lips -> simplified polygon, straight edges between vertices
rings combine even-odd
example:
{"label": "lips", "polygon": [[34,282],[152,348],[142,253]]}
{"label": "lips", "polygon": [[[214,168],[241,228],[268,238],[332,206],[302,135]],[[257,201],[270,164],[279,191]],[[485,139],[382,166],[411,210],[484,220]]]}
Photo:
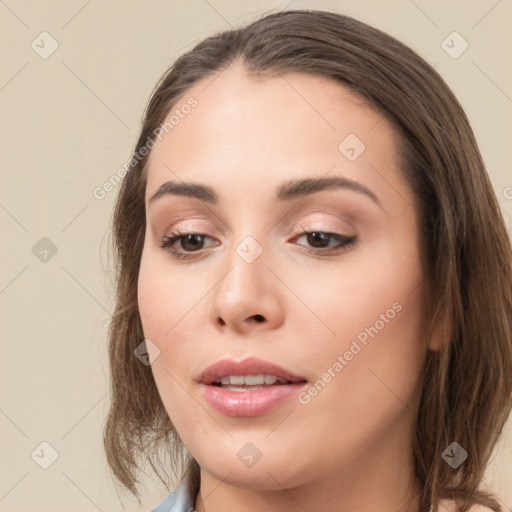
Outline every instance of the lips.
{"label": "lips", "polygon": [[[268,413],[294,398],[307,385],[307,379],[291,372],[275,364],[255,358],[249,358],[239,362],[231,359],[224,359],[208,367],[198,378],[202,396],[210,406],[226,416],[235,417],[249,417],[260,416]],[[262,377],[265,382],[261,384]]]}
{"label": "lips", "polygon": [[198,378],[198,382],[207,385],[211,385],[222,378],[230,376],[269,375],[294,383],[304,382],[308,381],[304,377],[294,374],[287,370],[273,363],[256,358],[248,358],[240,362],[230,359],[224,359],[215,363],[204,370]]}

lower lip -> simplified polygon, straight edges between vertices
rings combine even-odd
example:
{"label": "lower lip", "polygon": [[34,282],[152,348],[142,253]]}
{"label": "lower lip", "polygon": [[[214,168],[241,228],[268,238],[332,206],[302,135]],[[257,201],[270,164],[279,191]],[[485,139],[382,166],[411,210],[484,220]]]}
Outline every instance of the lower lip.
{"label": "lower lip", "polygon": [[286,400],[297,396],[301,388],[305,386],[308,382],[300,382],[300,383],[276,385],[257,390],[252,390],[241,392],[228,391],[219,386],[202,384],[205,394],[206,400],[216,409],[225,415],[239,417],[248,417],[262,415],[272,410]]}

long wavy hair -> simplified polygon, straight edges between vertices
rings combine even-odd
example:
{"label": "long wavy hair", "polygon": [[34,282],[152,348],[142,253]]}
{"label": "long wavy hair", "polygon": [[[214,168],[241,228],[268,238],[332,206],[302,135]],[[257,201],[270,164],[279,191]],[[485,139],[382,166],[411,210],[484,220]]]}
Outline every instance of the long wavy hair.
{"label": "long wavy hair", "polygon": [[[144,338],[137,302],[137,283],[145,232],[145,196],[147,154],[141,151],[175,105],[199,79],[214,77],[238,60],[253,77],[270,77],[295,71],[330,78],[353,91],[393,124],[399,136],[400,171],[414,193],[426,287],[426,315],[430,331],[442,319],[444,346],[439,350],[427,352],[420,406],[413,437],[414,469],[423,486],[421,505],[423,510],[445,498],[456,501],[461,512],[478,503],[501,512],[497,497],[479,488],[488,462],[512,408],[512,249],[503,219],[472,130],[461,105],[439,74],[411,49],[394,38],[351,17],[318,10],[292,10],[269,14],[246,26],[212,35],[178,58],[157,84],[148,104],[130,169],[123,181],[113,215],[113,236],[116,270],[116,306],[109,330],[109,354],[111,374],[111,404],[104,430],[104,442],[108,463],[117,480],[137,497],[141,464],[148,461],[162,482],[169,484],[168,470],[178,479],[189,472],[197,485],[200,469],[174,430],[157,390],[150,367],[140,363],[133,353]],[[444,451],[454,440],[469,453],[467,460],[455,470],[441,458]]]}

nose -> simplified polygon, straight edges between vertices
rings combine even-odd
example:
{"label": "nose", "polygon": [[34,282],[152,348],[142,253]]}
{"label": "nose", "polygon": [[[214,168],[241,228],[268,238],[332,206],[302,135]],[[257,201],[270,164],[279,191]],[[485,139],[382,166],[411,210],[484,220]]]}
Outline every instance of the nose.
{"label": "nose", "polygon": [[241,245],[231,250],[223,270],[223,275],[217,285],[213,289],[211,297],[210,319],[218,329],[226,331],[230,330],[239,334],[247,334],[253,331],[258,331],[274,329],[280,326],[284,320],[282,290],[274,272],[270,271],[268,267],[269,259],[264,249],[253,261],[254,255],[250,256],[243,250],[249,247],[251,251],[255,250],[254,245]]}

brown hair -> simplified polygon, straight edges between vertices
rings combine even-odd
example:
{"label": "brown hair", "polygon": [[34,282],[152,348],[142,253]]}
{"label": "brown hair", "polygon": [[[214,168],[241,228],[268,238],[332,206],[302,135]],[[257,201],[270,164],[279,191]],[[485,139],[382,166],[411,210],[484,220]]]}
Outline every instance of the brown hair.
{"label": "brown hair", "polygon": [[[197,80],[219,74],[235,61],[242,62],[250,76],[273,76],[293,71],[331,78],[354,91],[393,124],[399,135],[401,171],[414,192],[426,282],[426,316],[431,334],[438,320],[442,322],[445,343],[440,350],[427,352],[422,394],[413,442],[416,473],[423,485],[422,509],[442,498],[458,500],[461,512],[477,502],[496,511],[502,510],[493,495],[478,489],[488,463],[512,407],[512,252],[505,225],[473,133],[463,109],[440,75],[412,50],[394,38],[353,18],[323,11],[294,10],[273,13],[244,27],[210,36],[178,59],[160,80],[147,107],[135,154],[144,146],[178,100]],[[117,302],[109,333],[112,397],[104,432],[107,460],[116,478],[137,497],[137,476],[140,460],[148,460],[162,482],[166,467],[179,477],[184,469],[192,472],[197,483],[199,469],[177,435],[161,401],[150,369],[134,357],[134,351],[144,338],[137,303],[137,282],[145,231],[145,157],[136,159],[124,180],[115,206],[113,226],[117,271]],[[454,440],[470,454],[461,466],[454,470],[440,455]],[[171,460],[162,465],[162,452]]]}

